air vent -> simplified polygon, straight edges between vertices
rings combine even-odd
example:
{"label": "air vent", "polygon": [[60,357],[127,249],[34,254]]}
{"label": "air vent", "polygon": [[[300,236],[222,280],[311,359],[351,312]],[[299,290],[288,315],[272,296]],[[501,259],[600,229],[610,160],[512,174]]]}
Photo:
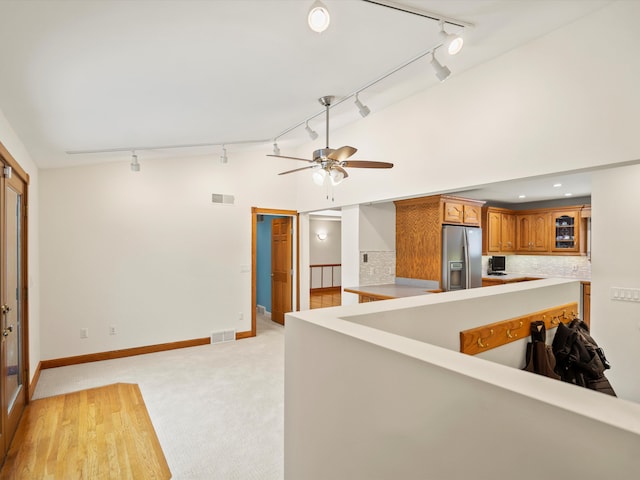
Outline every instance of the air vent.
{"label": "air vent", "polygon": [[211,344],[215,344],[228,342],[236,340],[236,330],[226,330],[228,331],[213,332],[211,335]]}
{"label": "air vent", "polygon": [[218,204],[229,205],[233,205],[234,203],[234,197],[233,195],[221,194],[214,194],[216,193],[212,194],[212,202]]}

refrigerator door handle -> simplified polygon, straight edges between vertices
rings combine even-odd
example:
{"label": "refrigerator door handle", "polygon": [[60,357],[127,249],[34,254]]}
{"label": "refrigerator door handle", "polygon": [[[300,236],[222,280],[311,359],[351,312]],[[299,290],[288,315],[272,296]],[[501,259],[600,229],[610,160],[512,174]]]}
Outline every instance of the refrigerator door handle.
{"label": "refrigerator door handle", "polygon": [[463,253],[465,265],[464,266],[464,274],[465,283],[464,288],[467,289],[471,287],[471,274],[470,269],[471,265],[470,263],[469,244],[467,228],[464,228],[463,233]]}

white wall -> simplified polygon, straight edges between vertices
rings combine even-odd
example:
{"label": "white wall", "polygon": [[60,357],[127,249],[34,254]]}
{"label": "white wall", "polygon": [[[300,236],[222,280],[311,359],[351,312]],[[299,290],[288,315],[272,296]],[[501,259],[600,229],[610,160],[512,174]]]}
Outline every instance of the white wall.
{"label": "white wall", "polygon": [[[464,291],[289,314],[285,334],[285,479],[373,480],[378,479],[498,479],[579,478],[583,479],[632,478],[640,469],[640,405],[590,390],[390,333],[395,325],[384,331],[349,321],[356,315],[385,315],[388,324],[403,320],[407,309],[422,309],[422,317],[412,321],[438,323],[438,332],[447,331],[452,338],[458,338],[458,327],[447,322],[464,314],[484,322],[488,295],[495,316],[510,318],[511,312],[545,308],[550,290],[530,283]],[[575,282],[571,282],[558,300],[565,301],[576,296]],[[523,458],[534,454],[540,461],[523,463]],[[431,309],[442,306],[450,312],[443,317],[439,312]],[[551,285],[552,280],[543,280],[539,285]],[[449,297],[465,301],[448,303]]]}
{"label": "white wall", "polygon": [[[128,162],[73,168],[46,170],[41,173],[41,195],[42,283],[42,358],[47,359],[204,337],[223,329],[250,330],[251,274],[241,270],[251,264],[251,207],[295,209],[287,197],[287,181],[273,174],[273,166],[256,155],[243,155],[229,151],[230,162],[224,166],[215,159],[207,157],[146,161],[140,154],[141,172],[130,172]],[[212,204],[211,193],[233,194],[236,201],[233,206]],[[89,328],[89,339],[79,339],[80,328]],[[108,335],[111,324],[117,327],[118,335]],[[261,183],[269,177],[269,189]]]}
{"label": "white wall", "polygon": [[12,156],[29,175],[30,181],[28,188],[29,213],[27,226],[29,235],[28,250],[29,257],[28,261],[29,291],[28,301],[29,309],[29,361],[30,371],[29,378],[31,379],[41,359],[40,348],[40,263],[39,220],[40,216],[39,201],[39,172],[23,143],[9,124],[4,114],[0,110],[0,141]]}
{"label": "white wall", "polygon": [[[358,170],[334,190],[335,202],[327,201],[318,189],[309,188],[308,178],[298,177],[298,209],[317,210],[329,206],[350,205],[444,191],[456,191],[463,188],[492,182],[565,171],[640,159],[640,145],[637,140],[636,119],[640,106],[637,84],[640,77],[640,58],[637,54],[640,36],[636,21],[640,16],[640,2],[617,2],[552,33],[465,72],[456,72],[445,82],[332,133],[333,145],[356,145],[359,158],[395,162],[392,170]],[[604,39],[615,38],[615,47]]]}
{"label": "white wall", "polygon": [[591,302],[591,328],[595,339],[604,350],[613,367],[607,375],[620,396],[640,402],[640,385],[637,368],[640,363],[640,303],[615,301],[610,298],[610,287],[640,288],[640,256],[638,252],[640,233],[640,219],[635,212],[640,202],[640,165],[594,173],[592,181],[593,216]]}
{"label": "white wall", "polygon": [[360,206],[360,250],[365,251],[395,251],[395,205],[391,202]]}
{"label": "white wall", "polygon": [[[309,221],[310,237],[310,264],[341,264],[341,220],[336,220],[314,219],[312,216]],[[320,240],[317,235],[318,232],[323,232],[327,234],[326,240]]]}

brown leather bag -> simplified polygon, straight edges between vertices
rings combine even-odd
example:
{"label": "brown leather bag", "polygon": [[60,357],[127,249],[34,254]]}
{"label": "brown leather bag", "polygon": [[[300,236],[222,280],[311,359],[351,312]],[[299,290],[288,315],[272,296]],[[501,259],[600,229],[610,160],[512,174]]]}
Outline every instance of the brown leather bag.
{"label": "brown leather bag", "polygon": [[530,328],[531,340],[527,345],[526,356],[526,363],[523,370],[542,375],[559,380],[561,377],[555,373],[556,360],[551,346],[546,344],[546,330],[544,321],[533,321]]}

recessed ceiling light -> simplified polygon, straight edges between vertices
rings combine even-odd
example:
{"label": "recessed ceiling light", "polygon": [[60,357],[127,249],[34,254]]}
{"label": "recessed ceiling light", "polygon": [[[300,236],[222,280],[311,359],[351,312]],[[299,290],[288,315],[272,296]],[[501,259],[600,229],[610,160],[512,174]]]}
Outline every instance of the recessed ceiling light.
{"label": "recessed ceiling light", "polygon": [[521,199],[526,198],[526,196],[527,195],[522,194],[517,197]]}
{"label": "recessed ceiling light", "polygon": [[562,185],[561,183],[557,183],[553,185],[553,187],[558,188],[562,186]]}
{"label": "recessed ceiling light", "polygon": [[568,197],[572,196],[572,193],[565,193],[564,196]]}

